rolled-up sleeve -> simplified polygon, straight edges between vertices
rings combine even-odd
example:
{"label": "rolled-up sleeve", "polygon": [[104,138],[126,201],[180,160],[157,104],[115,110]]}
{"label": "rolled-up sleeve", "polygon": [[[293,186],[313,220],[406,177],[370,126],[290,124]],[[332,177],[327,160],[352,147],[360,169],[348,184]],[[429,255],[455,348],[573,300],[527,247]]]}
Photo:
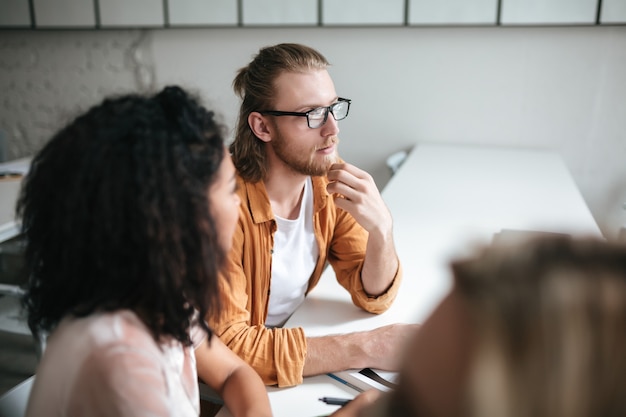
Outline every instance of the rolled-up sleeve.
{"label": "rolled-up sleeve", "polygon": [[255,314],[250,312],[246,307],[248,303],[248,294],[245,288],[247,281],[243,273],[233,273],[226,279],[222,279],[220,284],[221,316],[218,321],[209,318],[212,328],[224,343],[247,363],[255,369],[266,385],[290,386],[302,383],[302,376],[306,352],[306,339],[302,328],[278,328],[268,329]]}

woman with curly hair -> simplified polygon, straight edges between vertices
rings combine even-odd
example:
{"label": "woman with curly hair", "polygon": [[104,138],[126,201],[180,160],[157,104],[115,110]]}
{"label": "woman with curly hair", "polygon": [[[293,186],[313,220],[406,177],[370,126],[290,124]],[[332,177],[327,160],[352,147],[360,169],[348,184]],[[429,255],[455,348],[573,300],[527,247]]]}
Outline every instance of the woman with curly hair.
{"label": "woman with curly hair", "polygon": [[[256,373],[216,338],[203,318],[210,314],[218,314],[217,277],[231,244],[239,207],[232,161],[224,146],[222,127],[196,99],[179,87],[168,87],[152,97],[132,94],[104,100],[57,133],[34,158],[18,202],[17,211],[27,240],[26,257],[30,278],[25,302],[31,330],[41,338],[48,334],[47,345],[37,371],[27,410],[27,416],[199,416],[198,376],[221,395],[233,415],[271,415],[265,387]],[[212,359],[196,369],[195,350]]]}

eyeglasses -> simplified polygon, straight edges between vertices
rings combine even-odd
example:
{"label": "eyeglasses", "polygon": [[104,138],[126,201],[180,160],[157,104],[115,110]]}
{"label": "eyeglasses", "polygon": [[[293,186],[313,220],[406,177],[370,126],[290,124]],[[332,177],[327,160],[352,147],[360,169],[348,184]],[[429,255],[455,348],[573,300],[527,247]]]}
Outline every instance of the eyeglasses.
{"label": "eyeglasses", "polygon": [[349,111],[351,100],[344,98],[338,98],[337,102],[329,106],[323,107],[318,107],[307,112],[291,112],[271,110],[263,110],[258,112],[262,114],[269,114],[275,116],[298,116],[307,118],[308,127],[314,129],[323,126],[327,120],[329,112],[333,115],[334,119],[338,121],[346,118]]}

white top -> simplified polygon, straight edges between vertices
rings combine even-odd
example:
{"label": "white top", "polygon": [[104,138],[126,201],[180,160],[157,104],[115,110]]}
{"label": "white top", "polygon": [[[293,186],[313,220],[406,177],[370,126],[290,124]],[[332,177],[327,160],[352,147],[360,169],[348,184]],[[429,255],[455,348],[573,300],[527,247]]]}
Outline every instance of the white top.
{"label": "white top", "polygon": [[[34,417],[40,416],[89,417],[162,416],[197,417],[199,413],[199,396],[194,347],[183,347],[179,342],[158,345],[139,318],[128,309],[116,312],[93,314],[84,318],[65,318],[47,340],[47,347],[37,370],[26,415]],[[194,346],[198,346],[207,335],[197,326],[191,333]]]}
{"label": "white top", "polygon": [[300,210],[297,219],[293,220],[286,219],[276,216],[277,228],[274,237],[270,291],[268,315],[265,323],[267,327],[282,326],[290,316],[303,301],[310,277],[315,267],[319,254],[319,248],[315,239],[313,228],[313,203],[312,182],[309,176],[305,183]]}

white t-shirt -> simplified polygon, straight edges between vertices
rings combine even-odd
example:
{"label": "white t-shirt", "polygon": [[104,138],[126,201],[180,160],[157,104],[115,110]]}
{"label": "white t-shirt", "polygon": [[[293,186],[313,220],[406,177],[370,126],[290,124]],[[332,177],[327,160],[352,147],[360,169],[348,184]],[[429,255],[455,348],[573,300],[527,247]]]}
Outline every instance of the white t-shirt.
{"label": "white t-shirt", "polygon": [[313,201],[312,182],[309,176],[305,184],[300,210],[297,219],[290,220],[275,216],[277,224],[277,230],[274,236],[274,241],[268,314],[265,324],[268,327],[282,326],[304,299],[309,280],[314,269],[319,255],[319,248],[315,239],[313,227]]}
{"label": "white t-shirt", "polygon": [[[96,313],[83,318],[65,318],[48,338],[45,352],[38,367],[27,411],[27,417],[52,416],[82,417],[129,416],[197,417],[199,413],[199,395],[194,348],[184,346],[177,342],[157,344],[145,326],[135,314],[127,309],[109,313]],[[207,335],[198,327],[193,327],[191,336],[196,348]]]}

